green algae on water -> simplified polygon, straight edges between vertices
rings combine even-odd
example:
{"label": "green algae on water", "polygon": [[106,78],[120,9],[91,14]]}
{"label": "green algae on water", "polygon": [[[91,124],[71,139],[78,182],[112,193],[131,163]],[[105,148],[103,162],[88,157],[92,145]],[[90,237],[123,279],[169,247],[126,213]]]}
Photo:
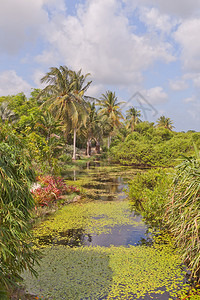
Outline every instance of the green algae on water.
{"label": "green algae on water", "polygon": [[95,300],[102,299],[142,299],[147,294],[156,300],[156,294],[166,294],[170,297],[174,297],[178,289],[185,289],[189,287],[183,284],[183,277],[180,266],[180,262],[177,256],[171,248],[167,245],[162,245],[160,248],[157,244],[157,247],[137,246],[131,246],[127,248],[122,246],[118,247],[112,246],[108,248],[104,247],[88,247],[72,248],[64,246],[56,246],[43,249],[43,258],[40,265],[35,267],[38,272],[38,278],[34,278],[27,272],[23,275],[27,289],[31,293],[36,294],[44,299],[65,299],[72,300],[91,299]]}
{"label": "green algae on water", "polygon": [[[55,215],[49,217],[49,218],[34,229],[34,235],[36,239],[37,244],[37,238],[43,236],[52,235],[56,236],[59,232],[63,232],[72,229],[83,229],[89,234],[103,234],[109,233],[113,227],[117,227],[129,225],[133,226],[137,225],[138,227],[140,224],[136,219],[131,213],[129,209],[129,205],[128,201],[116,201],[112,202],[91,202],[83,204],[79,203],[75,204],[70,204],[64,207],[55,213]],[[141,220],[141,224],[143,224]]]}

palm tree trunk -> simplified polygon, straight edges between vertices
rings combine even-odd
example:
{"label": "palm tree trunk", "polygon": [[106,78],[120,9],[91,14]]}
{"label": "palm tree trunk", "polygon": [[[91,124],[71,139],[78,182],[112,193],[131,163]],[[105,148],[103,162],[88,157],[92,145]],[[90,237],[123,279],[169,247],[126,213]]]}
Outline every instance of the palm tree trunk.
{"label": "palm tree trunk", "polygon": [[100,154],[100,143],[98,139],[96,139],[96,153],[99,154]]}
{"label": "palm tree trunk", "polygon": [[89,138],[87,141],[87,146],[86,153],[88,157],[90,157],[91,151],[91,142]]}
{"label": "palm tree trunk", "polygon": [[73,155],[72,159],[75,160],[76,160],[76,128],[74,128],[74,133],[73,146],[74,146],[73,151]]}

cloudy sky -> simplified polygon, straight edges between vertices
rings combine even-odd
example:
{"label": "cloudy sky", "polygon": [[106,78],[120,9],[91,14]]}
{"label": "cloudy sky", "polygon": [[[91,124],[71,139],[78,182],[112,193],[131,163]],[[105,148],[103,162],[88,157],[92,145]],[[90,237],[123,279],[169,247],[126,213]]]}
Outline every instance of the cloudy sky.
{"label": "cloudy sky", "polygon": [[124,111],[131,105],[136,107],[142,111],[143,120],[154,121],[162,114],[174,120],[175,130],[180,131],[195,130],[200,132],[200,0],[76,0],[1,0],[0,8],[0,96],[16,94],[22,92],[29,95],[31,88],[40,87],[40,78],[53,66],[65,65],[74,70],[82,69],[83,73],[91,73],[92,86],[88,91],[88,95],[98,97],[107,90],[115,91],[118,99],[127,102],[124,106]]}

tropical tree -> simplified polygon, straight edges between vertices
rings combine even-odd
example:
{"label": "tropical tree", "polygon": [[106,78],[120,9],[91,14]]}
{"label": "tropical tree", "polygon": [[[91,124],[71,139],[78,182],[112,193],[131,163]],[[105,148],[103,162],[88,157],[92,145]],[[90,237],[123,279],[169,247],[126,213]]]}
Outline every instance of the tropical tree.
{"label": "tropical tree", "polygon": [[170,118],[166,118],[163,114],[162,117],[161,115],[157,121],[157,126],[159,127],[163,127],[167,129],[171,130],[175,127],[171,124],[173,124],[173,122]]}
{"label": "tropical tree", "polygon": [[140,122],[142,121],[139,118],[141,115],[140,111],[133,107],[130,108],[130,109],[126,111],[126,125],[127,129],[130,128],[132,132],[133,131],[134,131],[136,125]]}
{"label": "tropical tree", "polygon": [[[32,147],[32,150],[36,150],[40,154],[39,157],[41,162],[45,162],[45,164],[47,163],[50,168],[50,173],[53,174],[56,170],[57,172],[57,158],[59,154],[61,154],[64,148],[64,139],[62,134],[62,126],[61,121],[55,119],[52,114],[48,111],[47,111],[43,113],[42,113],[40,117],[34,127],[35,132],[31,133],[30,134],[29,138],[34,140],[34,147]],[[37,142],[38,140],[38,144],[37,146]]]}
{"label": "tropical tree", "polygon": [[100,141],[103,134],[102,119],[100,115],[98,113],[96,109],[94,101],[92,104],[88,102],[87,106],[88,114],[86,125],[83,129],[82,127],[82,132],[85,137],[87,141],[86,152],[87,156],[90,156],[91,148],[91,143],[92,139],[94,139],[96,143],[96,150],[98,154],[100,150]]}
{"label": "tropical tree", "polygon": [[14,112],[13,111],[9,109],[9,104],[6,102],[2,102],[0,106],[0,117],[2,121],[3,122],[7,121],[11,122],[15,120],[16,120],[16,116]]}
{"label": "tropical tree", "polygon": [[110,91],[106,91],[106,94],[102,94],[102,96],[98,102],[100,107],[100,111],[99,109],[100,114],[104,116],[108,121],[110,125],[110,127],[108,135],[108,148],[110,147],[111,137],[111,135],[115,127],[119,127],[120,123],[120,119],[123,119],[123,116],[120,110],[120,105],[124,102],[118,102],[118,100],[115,94],[115,92]]}
{"label": "tropical tree", "polygon": [[86,108],[86,104],[84,100],[83,96],[85,92],[91,83],[91,81],[84,85],[86,79],[89,74],[81,75],[81,70],[76,73],[76,72],[70,70],[65,66],[60,66],[59,68],[51,67],[49,72],[41,79],[42,84],[44,82],[48,84],[41,92],[39,96],[40,97],[48,96],[48,100],[41,106],[48,105],[48,108],[56,118],[62,120],[64,127],[64,132],[69,132],[73,129],[74,137],[74,143],[73,159],[76,159],[76,136],[77,130],[81,125],[86,123],[87,112]]}

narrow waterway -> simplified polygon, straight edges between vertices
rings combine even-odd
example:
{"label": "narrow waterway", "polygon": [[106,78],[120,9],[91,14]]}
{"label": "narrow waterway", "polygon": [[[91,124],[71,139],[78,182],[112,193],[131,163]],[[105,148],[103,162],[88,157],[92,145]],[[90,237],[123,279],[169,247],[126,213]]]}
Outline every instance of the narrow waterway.
{"label": "narrow waterway", "polygon": [[184,276],[178,258],[170,244],[153,244],[152,237],[148,226],[139,214],[130,207],[125,191],[128,187],[128,183],[139,170],[135,170],[129,167],[115,166],[104,166],[94,163],[77,170],[68,171],[65,176],[69,184],[77,185],[81,190],[83,201],[72,203],[60,209],[57,213],[38,226],[34,231],[36,243],[43,249],[44,256],[40,265],[37,269],[39,275],[37,279],[32,278],[28,272],[23,274],[28,292],[38,295],[39,299],[62,299],[77,300],[92,299],[96,300],[105,299],[150,299],[158,299],[163,300],[176,299],[176,292],[183,288]]}

